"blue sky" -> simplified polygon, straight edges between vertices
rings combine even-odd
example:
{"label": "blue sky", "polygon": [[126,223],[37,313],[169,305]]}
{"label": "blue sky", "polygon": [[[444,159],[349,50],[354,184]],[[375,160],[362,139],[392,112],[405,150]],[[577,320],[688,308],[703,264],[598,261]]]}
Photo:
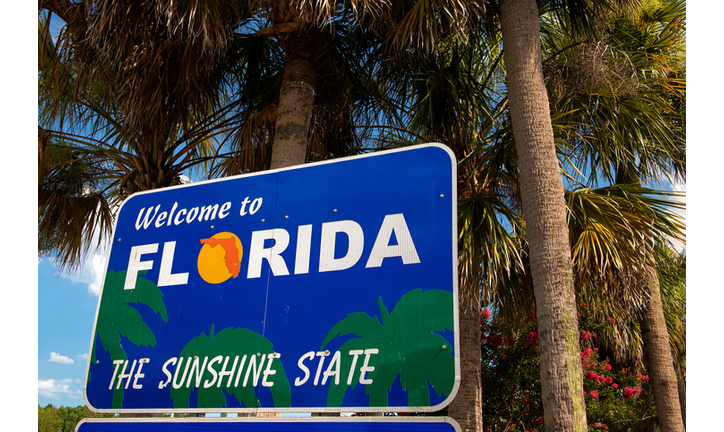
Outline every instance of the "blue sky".
{"label": "blue sky", "polygon": [[38,262],[38,402],[42,407],[48,404],[70,406],[84,405],[82,394],[83,380],[98,298],[98,290],[102,268],[97,265],[103,260],[97,255],[94,260],[89,260],[81,271],[66,277],[58,275],[57,270],[48,257]]}

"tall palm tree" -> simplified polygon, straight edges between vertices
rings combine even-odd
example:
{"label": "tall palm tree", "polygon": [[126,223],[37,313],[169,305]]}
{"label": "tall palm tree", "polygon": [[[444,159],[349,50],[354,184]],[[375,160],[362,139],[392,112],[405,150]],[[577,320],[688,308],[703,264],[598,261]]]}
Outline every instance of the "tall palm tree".
{"label": "tall palm tree", "polygon": [[[572,154],[584,163],[593,173],[608,181],[621,184],[657,180],[664,176],[683,180],[685,176],[685,112],[683,108],[685,95],[685,62],[683,58],[685,38],[685,2],[676,0],[652,3],[607,20],[604,40],[584,42],[571,49],[557,51],[566,55],[553,57],[552,69],[557,71],[552,82],[554,89],[567,88],[556,103],[562,111],[576,111],[580,117],[576,133],[580,138],[570,140]],[[657,242],[650,241],[635,251],[641,254],[638,278],[645,290],[640,320],[643,342],[644,359],[652,381],[659,423],[664,430],[683,430],[676,377],[662,304],[656,267],[654,246]],[[589,65],[602,66],[597,71]],[[564,37],[558,41],[571,40]]]}
{"label": "tall palm tree", "polygon": [[530,266],[536,301],[536,311],[541,357],[541,378],[545,428],[550,431],[583,431],[587,429],[579,348],[575,298],[562,178],[560,173],[543,74],[540,40],[540,20],[536,2],[532,0],[500,0],[499,8],[510,113],[518,157],[522,206],[530,252]]}
{"label": "tall palm tree", "polygon": [[[277,167],[305,162],[318,78],[318,68],[333,65],[326,50],[337,28],[378,15],[384,3],[374,2],[289,2],[278,0],[236,2],[223,0],[200,3],[176,2],[135,2],[129,5],[103,0],[72,3],[50,0],[43,3],[43,7],[69,17],[74,13],[86,18],[87,25],[77,31],[84,36],[85,51],[102,60],[115,75],[119,89],[118,100],[128,128],[132,130],[160,128],[175,118],[184,125],[192,112],[207,114],[220,106],[244,102],[239,108],[246,121],[255,123],[255,130],[271,127],[278,148],[264,147],[266,162],[261,168]],[[327,69],[322,71],[330,76],[324,83],[333,83],[336,74],[344,71]],[[249,84],[266,84],[250,93],[241,86]],[[243,101],[235,100],[240,91],[250,99]],[[98,73],[97,68],[83,71],[89,74]]]}

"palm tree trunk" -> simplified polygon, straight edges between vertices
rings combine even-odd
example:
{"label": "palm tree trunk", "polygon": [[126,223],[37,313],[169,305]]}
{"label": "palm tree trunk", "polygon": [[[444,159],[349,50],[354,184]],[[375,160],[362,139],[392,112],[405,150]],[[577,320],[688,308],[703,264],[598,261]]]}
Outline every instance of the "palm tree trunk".
{"label": "palm tree trunk", "polygon": [[649,293],[651,297],[640,319],[640,324],[642,335],[644,360],[647,371],[650,376],[659,425],[662,432],[684,432],[684,428],[678,391],[678,385],[673,363],[668,333],[664,316],[658,276],[652,267],[648,279]]}
{"label": "palm tree trunk", "polygon": [[313,41],[314,37],[310,34],[315,30],[309,30],[302,32],[294,32],[283,36],[282,41],[287,57],[279,98],[278,116],[276,124],[274,142],[272,148],[271,169],[304,164],[306,159],[308,137],[313,108],[315,89],[314,51],[317,45]]}
{"label": "palm tree trunk", "polygon": [[[314,46],[305,42],[304,34],[295,32],[282,37],[287,57],[280,91],[278,113],[275,131],[270,168],[274,169],[304,164],[306,160],[307,144],[315,91]],[[239,413],[239,417],[278,417],[280,413],[261,413],[243,414]]]}
{"label": "palm tree trunk", "polygon": [[682,419],[684,429],[686,426],[686,384],[685,379],[679,367],[677,375],[679,396]]}
{"label": "palm tree trunk", "polygon": [[511,118],[519,163],[522,203],[530,250],[531,274],[535,291],[541,360],[542,399],[546,431],[583,431],[587,430],[579,340],[563,185],[556,153],[550,116],[548,99],[542,71],[539,16],[535,0],[500,0],[499,5]]}
{"label": "palm tree trunk", "polygon": [[483,432],[482,405],[481,363],[480,338],[480,306],[479,301],[466,301],[462,298],[459,306],[460,332],[460,368],[461,377],[460,386],[454,399],[448,407],[448,415],[457,421],[463,432]]}

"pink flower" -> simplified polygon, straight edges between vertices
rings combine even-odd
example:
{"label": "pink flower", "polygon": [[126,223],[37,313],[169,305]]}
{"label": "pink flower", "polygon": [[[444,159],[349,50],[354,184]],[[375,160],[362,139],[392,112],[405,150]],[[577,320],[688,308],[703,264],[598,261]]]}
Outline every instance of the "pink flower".
{"label": "pink flower", "polygon": [[615,324],[616,320],[613,318],[607,318],[607,321],[611,323],[611,324]]}
{"label": "pink flower", "polygon": [[590,379],[594,379],[595,375],[596,376],[593,371],[588,371],[586,375],[586,378]]}
{"label": "pink flower", "polygon": [[493,344],[497,346],[499,346],[503,345],[503,336],[502,334],[498,334],[493,338],[489,341]]}
{"label": "pink flower", "polygon": [[616,389],[618,388],[618,384],[614,383],[613,382],[612,387]]}
{"label": "pink flower", "polygon": [[610,371],[612,370],[612,368],[610,364],[606,364],[604,367],[605,370]]}
{"label": "pink flower", "polygon": [[483,316],[485,320],[489,319],[491,315],[487,308],[484,308],[481,312],[481,316]]}
{"label": "pink flower", "polygon": [[613,382],[613,378],[611,377],[606,377],[604,381],[605,384],[612,384]]}
{"label": "pink flower", "polygon": [[590,392],[590,396],[595,399],[599,398],[598,397],[598,394],[599,390],[593,390]]}
{"label": "pink flower", "polygon": [[624,398],[629,399],[636,395],[637,395],[641,392],[641,388],[637,387],[634,389],[633,389],[626,387],[624,390]]}

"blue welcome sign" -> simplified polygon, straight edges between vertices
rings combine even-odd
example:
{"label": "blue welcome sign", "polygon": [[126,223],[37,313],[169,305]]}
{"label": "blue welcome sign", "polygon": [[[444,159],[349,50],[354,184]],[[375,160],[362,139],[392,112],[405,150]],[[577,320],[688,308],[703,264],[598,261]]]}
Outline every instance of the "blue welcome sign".
{"label": "blue welcome sign", "polygon": [[456,170],[454,157],[445,145],[425,145],[134,194],[119,209],[93,330],[84,393],[88,407],[97,412],[297,412],[435,411],[450,403],[459,384],[459,356],[457,298]]}
{"label": "blue welcome sign", "polygon": [[460,425],[450,417],[320,417],[313,418],[292,417],[279,417],[262,419],[244,418],[128,418],[108,419],[92,418],[80,420],[75,432],[175,432],[181,430],[188,432],[461,432]]}

